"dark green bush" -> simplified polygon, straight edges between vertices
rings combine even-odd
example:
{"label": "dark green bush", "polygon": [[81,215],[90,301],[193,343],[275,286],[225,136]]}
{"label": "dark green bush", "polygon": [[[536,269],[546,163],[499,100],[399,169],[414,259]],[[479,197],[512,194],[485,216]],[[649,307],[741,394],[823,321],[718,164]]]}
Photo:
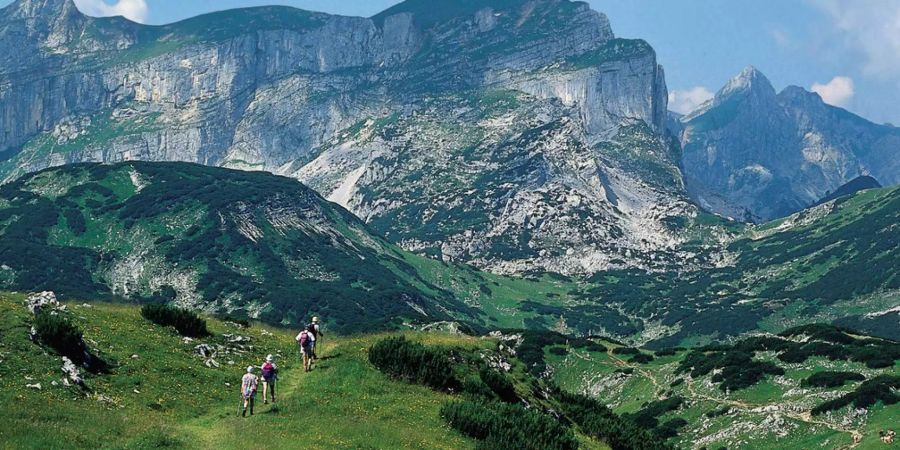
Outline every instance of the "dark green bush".
{"label": "dark green bush", "polygon": [[554,395],[561,403],[562,412],[579,425],[580,429],[587,435],[604,441],[614,450],[669,450],[673,448],[662,439],[653,435],[633,422],[615,414],[607,407],[595,399],[583,395],[569,393],[557,390]]}
{"label": "dark green bush", "polygon": [[690,351],[680,363],[678,373],[689,372],[694,378],[706,375],[716,369],[721,369],[721,372],[712,377],[712,381],[720,383],[720,389],[724,391],[728,390],[732,391],[752,386],[764,378],[767,374],[776,375],[783,375],[785,370],[772,363],[753,360],[753,353],[725,346],[720,350],[706,351],[711,347]]}
{"label": "dark green bush", "polygon": [[639,353],[632,356],[629,360],[630,363],[645,364],[652,362],[655,358],[653,356],[648,354]]}
{"label": "dark green bush", "polygon": [[658,426],[653,432],[657,437],[664,440],[675,437],[677,436],[679,430],[689,423],[683,418],[673,418]]}
{"label": "dark green bush", "polygon": [[550,450],[554,449],[573,450],[578,448],[578,443],[572,431],[548,415],[516,405],[491,402],[457,401],[445,404],[441,410],[441,414],[453,428],[463,434],[479,441],[476,448],[482,450],[520,449],[527,450]]}
{"label": "dark green bush", "polygon": [[648,429],[654,429],[659,425],[658,420],[658,416],[677,409],[683,404],[683,398],[679,396],[674,396],[663,400],[653,401],[648,404],[639,411],[635,413],[622,416],[632,421],[643,428]]}
{"label": "dark green bush", "polygon": [[108,371],[108,364],[101,359],[91,354],[83,340],[82,332],[73,324],[61,315],[55,315],[45,311],[36,316],[34,324],[38,339],[41,344],[52,349],[61,355],[69,358],[73,363],[84,367],[92,373],[103,373]]}
{"label": "dark green bush", "polygon": [[185,309],[163,304],[147,304],[142,307],[141,314],[144,318],[161,326],[173,326],[179,334],[183,336],[194,337],[203,337],[211,335],[207,329],[206,321],[198,316],[195,312]]}
{"label": "dark green bush", "polygon": [[801,385],[804,387],[820,387],[831,388],[843,386],[845,384],[850,381],[864,381],[866,377],[861,374],[853,372],[835,371],[822,371],[814,374],[802,381]]}
{"label": "dark green bush", "polygon": [[76,326],[60,315],[54,315],[47,312],[41,312],[36,317],[34,324],[39,341],[44,345],[51,348],[61,355],[69,358],[76,364],[81,365],[86,361],[87,349],[84,343],[82,333]]}
{"label": "dark green bush", "polygon": [[640,352],[637,348],[627,347],[617,347],[612,350],[612,353],[618,355],[636,355],[640,353]]}
{"label": "dark green bush", "polygon": [[441,348],[433,348],[414,342],[408,341],[404,336],[384,339],[378,342],[369,349],[369,361],[381,371],[393,377],[414,383],[426,385],[438,389],[456,389],[460,387],[460,383],[455,377],[449,351]]}
{"label": "dark green bush", "polygon": [[549,348],[549,352],[552,354],[559,356],[564,356],[568,353],[568,349],[566,347],[562,346],[554,346]]}
{"label": "dark green bush", "polygon": [[840,409],[851,404],[857,408],[866,408],[880,402],[886,405],[892,405],[900,402],[900,396],[896,392],[900,387],[900,376],[882,375],[864,382],[854,391],[835,399],[822,403],[811,410],[813,415],[821,414],[830,411]]}
{"label": "dark green bush", "polygon": [[506,375],[492,368],[484,367],[478,372],[481,379],[499,398],[505,402],[512,403],[517,403],[519,399],[513,384]]}

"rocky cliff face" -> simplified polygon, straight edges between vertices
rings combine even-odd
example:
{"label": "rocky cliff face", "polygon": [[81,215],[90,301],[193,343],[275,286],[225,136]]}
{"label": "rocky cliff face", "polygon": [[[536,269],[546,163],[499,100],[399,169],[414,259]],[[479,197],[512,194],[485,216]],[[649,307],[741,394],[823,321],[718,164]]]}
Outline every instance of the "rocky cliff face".
{"label": "rocky cliff face", "polygon": [[[0,12],[0,86],[1,172],[7,180],[50,166],[83,161],[172,160],[294,175],[392,236],[408,248],[511,272],[548,268],[570,273],[622,266],[662,267],[680,259],[676,246],[687,239],[671,222],[690,221],[698,212],[686,199],[675,153],[664,136],[667,98],[663,72],[646,42],[614,38],[608,19],[583,3],[564,0],[484,0],[436,5],[420,0],[406,1],[372,18],[341,17],[276,7],[221,12],[161,27],[142,26],[119,18],[93,18],[82,15],[69,0],[19,0]],[[23,41],[29,46],[26,58],[18,58]]]}
{"label": "rocky cliff face", "polygon": [[778,94],[763,74],[750,66],[732,80],[708,103],[680,119],[684,170],[688,189],[701,205],[715,212],[743,220],[762,221],[784,216],[809,206],[830,192],[860,175],[870,175],[888,185],[900,184],[900,129],[871,123],[842,109],[825,104],[818,95],[796,87],[788,87]]}

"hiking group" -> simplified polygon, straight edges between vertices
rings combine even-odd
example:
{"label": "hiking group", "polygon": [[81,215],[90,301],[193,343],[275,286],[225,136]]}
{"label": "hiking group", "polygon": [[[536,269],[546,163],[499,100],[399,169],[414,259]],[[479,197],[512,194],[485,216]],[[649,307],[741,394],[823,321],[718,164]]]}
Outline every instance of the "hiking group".
{"label": "hiking group", "polygon": [[[264,404],[268,404],[270,395],[273,404],[276,404],[276,386],[278,378],[278,368],[274,361],[274,356],[269,353],[260,367],[260,377],[255,374],[256,366],[248,366],[241,380],[241,415],[245,417],[249,409],[250,415],[254,414],[255,399],[259,383],[262,382]],[[316,343],[322,336],[318,317],[313,317],[311,323],[298,334],[296,338],[299,348],[305,373],[312,369],[312,364],[316,359]]]}

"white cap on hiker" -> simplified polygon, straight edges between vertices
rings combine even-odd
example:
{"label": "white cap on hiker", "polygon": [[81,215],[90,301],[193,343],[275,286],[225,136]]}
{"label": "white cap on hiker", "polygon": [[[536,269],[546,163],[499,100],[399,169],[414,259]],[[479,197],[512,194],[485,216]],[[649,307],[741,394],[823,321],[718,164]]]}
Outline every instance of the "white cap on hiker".
{"label": "white cap on hiker", "polygon": [[265,359],[266,359],[267,362],[272,362],[274,358],[273,355],[269,354],[270,355],[267,355]]}
{"label": "white cap on hiker", "polygon": [[319,320],[318,317],[313,317],[312,320],[313,323],[318,323]]}
{"label": "white cap on hiker", "polygon": [[248,366],[247,368],[247,372],[250,373],[252,373],[254,369],[254,367],[252,366]]}

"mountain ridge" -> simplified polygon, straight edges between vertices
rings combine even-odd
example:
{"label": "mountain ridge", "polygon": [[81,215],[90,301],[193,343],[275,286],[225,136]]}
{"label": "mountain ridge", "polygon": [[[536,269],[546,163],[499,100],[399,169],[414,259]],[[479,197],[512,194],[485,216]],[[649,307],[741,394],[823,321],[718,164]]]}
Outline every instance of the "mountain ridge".
{"label": "mountain ridge", "polygon": [[[652,48],[643,41],[614,38],[608,19],[579,1],[551,0],[536,2],[467,2],[444,11],[405,2],[374,20],[289,10],[257,9],[217,13],[162,26],[144,26],[119,19],[78,16],[76,37],[45,23],[26,26],[14,21],[0,35],[0,59],[8,59],[7,89],[0,91],[0,120],[18,123],[0,139],[0,173],[6,181],[41,168],[76,162],[183,161],[250,170],[264,170],[297,178],[388,232],[418,226],[395,218],[416,216],[423,205],[440,205],[440,213],[473,223],[472,235],[439,225],[436,233],[397,237],[405,248],[502,272],[557,270],[567,273],[589,273],[609,266],[642,265],[655,269],[681,262],[672,244],[681,238],[664,223],[670,216],[696,215],[680,181],[678,162],[664,134],[667,96],[663,71]],[[476,194],[488,209],[485,218],[473,219],[424,187],[439,182],[454,186],[455,203],[472,196],[459,184],[470,175],[474,165],[507,183]],[[44,42],[21,61],[14,50],[22,32]],[[406,186],[390,185],[388,175],[407,167],[423,168],[409,175]],[[554,215],[553,219],[530,218],[515,204]],[[574,220],[584,214],[600,214],[588,230]],[[658,253],[660,263],[649,267],[638,254]],[[433,130],[433,142],[415,141],[423,128]],[[435,161],[443,165],[444,175],[422,171]],[[537,238],[526,224],[548,223]],[[577,152],[575,165],[565,162],[567,147]],[[36,103],[35,119],[20,122]],[[442,20],[416,23],[417,14]],[[652,175],[649,179],[630,171],[636,168]],[[527,152],[514,150],[511,145],[530,146]],[[468,137],[452,131],[461,124]],[[36,80],[26,75],[35,71],[44,75]],[[7,8],[36,5],[22,1]],[[456,125],[440,118],[456,117]]]}
{"label": "mountain ridge", "polygon": [[900,183],[900,170],[896,156],[900,150],[900,129],[872,123],[844,109],[826,104],[819,95],[796,86],[789,86],[778,93],[761,72],[751,66],[731,80],[708,102],[682,117],[679,131],[684,152],[683,167],[691,195],[706,209],[716,213],[754,222],[771,220],[797,212],[858,176],[871,175],[890,186]]}

